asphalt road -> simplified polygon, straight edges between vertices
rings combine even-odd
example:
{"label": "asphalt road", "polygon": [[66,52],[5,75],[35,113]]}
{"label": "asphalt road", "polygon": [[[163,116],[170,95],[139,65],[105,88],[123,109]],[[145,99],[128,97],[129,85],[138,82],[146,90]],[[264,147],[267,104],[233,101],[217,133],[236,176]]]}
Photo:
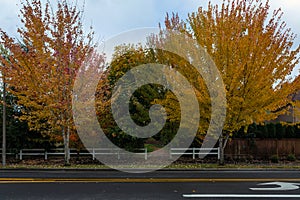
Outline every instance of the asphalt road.
{"label": "asphalt road", "polygon": [[0,199],[47,199],[100,199],[120,199],[137,200],[141,199],[145,200],[160,199],[166,200],[187,199],[284,199],[300,199],[300,171],[278,171],[252,171],[248,170],[240,171],[220,171],[214,170],[192,171],[158,171],[150,173],[141,173],[133,174],[109,170],[97,171],[81,171],[47,170],[43,171],[37,170],[30,171],[16,170],[0,170]]}

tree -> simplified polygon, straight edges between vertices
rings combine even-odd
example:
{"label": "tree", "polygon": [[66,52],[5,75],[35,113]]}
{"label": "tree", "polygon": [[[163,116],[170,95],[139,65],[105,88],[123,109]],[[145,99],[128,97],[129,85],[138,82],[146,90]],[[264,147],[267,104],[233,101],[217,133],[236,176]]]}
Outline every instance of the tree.
{"label": "tree", "polygon": [[[293,121],[293,125],[297,125],[299,128],[300,122],[300,90],[298,90],[294,95],[293,93],[293,98],[294,102],[290,104],[292,112],[289,114],[292,115]],[[300,80],[300,76],[297,77],[299,78],[296,78],[297,83],[295,84],[299,85]]]}
{"label": "tree", "polygon": [[[149,63],[153,63],[157,60],[155,53],[150,49],[146,49],[139,45],[136,46],[130,44],[116,47],[112,60],[112,61],[107,68],[104,76],[99,83],[96,95],[97,99],[96,103],[97,105],[97,113],[100,124],[107,136],[117,145],[128,150],[132,150],[144,147],[145,139],[134,137],[129,135],[118,127],[111,112],[111,102],[113,101],[112,92],[118,81],[124,74],[133,68],[140,65]],[[155,84],[148,84],[135,91],[130,100],[129,111],[134,122],[139,126],[144,126],[150,123],[149,111],[150,107],[154,104],[155,100],[164,98],[166,94],[166,88]],[[155,139],[162,141],[164,137],[164,143],[168,143],[169,139],[165,136],[171,134],[170,129],[165,128],[156,135]],[[131,85],[122,84],[122,88],[117,89],[124,90]],[[166,126],[170,126],[171,121],[167,121]],[[122,113],[121,109],[117,109]]]}
{"label": "tree", "polygon": [[[295,82],[288,80],[287,77],[295,67],[299,60],[298,54],[300,50],[299,46],[293,51],[293,47],[295,36],[281,19],[282,13],[279,9],[274,11],[271,17],[269,15],[269,6],[267,1],[264,5],[260,0],[255,1],[243,0],[231,0],[229,1],[224,1],[221,6],[209,4],[206,10],[201,7],[196,12],[189,15],[187,22],[182,22],[176,14],[171,17],[167,16],[165,22],[165,38],[169,31],[180,31],[190,36],[210,54],[222,76],[225,85],[227,104],[227,110],[226,119],[222,134],[220,138],[221,156],[220,164],[224,164],[224,149],[228,140],[232,133],[244,127],[246,132],[248,126],[254,122],[258,123],[262,123],[266,120],[274,119],[285,111],[277,112],[271,112],[277,110],[290,102],[290,94],[294,93],[296,88]],[[199,88],[199,93],[205,93],[204,89]],[[209,105],[208,100],[204,103]]]}
{"label": "tree", "polygon": [[58,139],[62,138],[64,143],[65,155],[65,164],[69,165],[70,154],[69,153],[69,142],[70,136],[76,135],[76,133],[72,119],[71,98],[73,83],[77,72],[87,56],[92,52],[95,46],[92,41],[93,32],[92,31],[86,35],[83,33],[82,16],[82,11],[78,9],[76,5],[71,5],[64,0],[58,2],[55,12],[48,1],[43,8],[40,0],[26,0],[22,3],[21,14],[21,21],[24,26],[18,29],[20,40],[11,37],[1,29],[1,36],[3,47],[9,51],[9,58],[0,60],[5,65],[4,69],[11,93],[16,96],[23,113],[19,119],[26,120],[31,130],[39,131],[52,137]]}
{"label": "tree", "polygon": [[[28,148],[42,148],[49,149],[54,147],[55,141],[51,140],[50,135],[44,135],[39,132],[34,131],[30,131],[26,121],[21,121],[19,119],[22,114],[20,107],[17,103],[17,99],[11,94],[7,92],[6,95],[6,114],[5,118],[6,126],[6,147],[7,151],[14,152],[21,149]],[[1,128],[3,125],[3,119],[1,118],[0,124]],[[0,111],[2,117],[3,110],[1,106]],[[0,129],[1,136],[3,135]],[[1,91],[1,96],[3,96]],[[3,102],[2,97],[1,100]]]}

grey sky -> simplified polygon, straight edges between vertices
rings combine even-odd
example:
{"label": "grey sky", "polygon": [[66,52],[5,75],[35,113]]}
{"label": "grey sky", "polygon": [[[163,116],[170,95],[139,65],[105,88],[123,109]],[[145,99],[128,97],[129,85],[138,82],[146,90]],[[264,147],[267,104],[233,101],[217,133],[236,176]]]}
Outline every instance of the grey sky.
{"label": "grey sky", "polygon": [[[187,14],[197,10],[200,5],[206,7],[208,1],[204,0],[85,0],[85,23],[86,27],[93,26],[96,33],[96,37],[100,40],[107,39],[121,32],[136,28],[149,27],[157,27],[159,22],[163,23],[166,12],[178,12],[182,19],[186,19]],[[270,0],[271,11],[280,7],[284,13],[283,19],[292,30],[298,36],[296,40],[296,45],[300,44],[300,18],[299,16],[300,0],[288,0],[284,1],[280,0]],[[0,27],[10,34],[17,37],[16,31],[18,26],[20,26],[20,20],[18,17],[18,11],[20,7],[20,0],[0,0],[1,4],[0,9]],[[219,3],[223,0],[212,0],[213,3]],[[78,0],[80,6],[82,0]],[[53,4],[57,1],[53,0]],[[41,0],[45,2],[47,0]]]}

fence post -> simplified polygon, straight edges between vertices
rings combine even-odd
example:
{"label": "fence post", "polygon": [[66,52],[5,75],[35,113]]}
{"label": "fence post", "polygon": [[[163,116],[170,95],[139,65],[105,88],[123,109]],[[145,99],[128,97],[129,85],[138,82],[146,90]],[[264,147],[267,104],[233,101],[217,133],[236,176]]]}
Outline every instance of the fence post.
{"label": "fence post", "polygon": [[145,148],[145,160],[147,160],[147,148]]}
{"label": "fence post", "polygon": [[193,156],[192,154],[193,157],[193,161],[195,158],[195,148],[193,146],[192,152],[193,150]]}
{"label": "fence post", "polygon": [[118,161],[120,158],[120,151],[119,150],[117,151]]}
{"label": "fence post", "polygon": [[45,159],[46,161],[48,157],[47,156],[47,151],[45,149]]}
{"label": "fence post", "polygon": [[170,154],[170,159],[172,159],[172,148],[171,147],[169,152]]}
{"label": "fence post", "polygon": [[201,156],[201,148],[199,148],[199,152],[196,154],[198,154],[198,158],[202,157]]}
{"label": "fence post", "polygon": [[220,147],[217,148],[218,152],[218,160],[220,160]]}
{"label": "fence post", "polygon": [[95,159],[95,150],[93,146],[92,151],[92,155],[94,161]]}
{"label": "fence post", "polygon": [[22,149],[20,150],[19,159],[22,160]]}

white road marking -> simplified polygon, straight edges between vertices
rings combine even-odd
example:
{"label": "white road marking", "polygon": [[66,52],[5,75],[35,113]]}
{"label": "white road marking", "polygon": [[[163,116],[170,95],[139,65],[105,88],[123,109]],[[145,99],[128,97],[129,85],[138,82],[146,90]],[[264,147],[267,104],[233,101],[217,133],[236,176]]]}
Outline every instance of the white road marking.
{"label": "white road marking", "polygon": [[300,198],[300,195],[294,195],[276,194],[183,194],[182,196],[185,198]]}
{"label": "white road marking", "polygon": [[253,188],[249,188],[250,190],[259,191],[284,191],[295,190],[299,189],[299,187],[300,183],[296,183],[282,182],[267,182],[269,183],[264,183],[256,184],[260,186],[264,186],[273,185],[277,187],[269,187]]}

